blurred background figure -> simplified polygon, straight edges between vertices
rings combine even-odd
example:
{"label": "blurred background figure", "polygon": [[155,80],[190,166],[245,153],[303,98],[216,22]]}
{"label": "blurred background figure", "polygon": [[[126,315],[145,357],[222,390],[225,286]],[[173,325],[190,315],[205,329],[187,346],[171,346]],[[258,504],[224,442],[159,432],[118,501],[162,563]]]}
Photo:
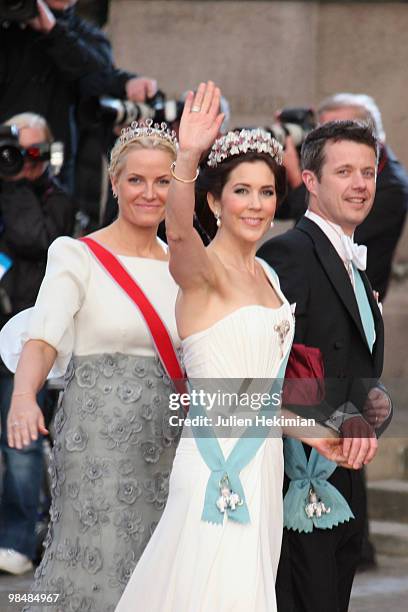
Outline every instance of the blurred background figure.
{"label": "blurred background figure", "polygon": [[78,7],[78,14],[82,17],[101,28],[105,26],[108,21],[109,15],[110,4],[110,0],[81,0],[80,4]]}
{"label": "blurred background figure", "polygon": [[[366,271],[371,284],[379,294],[380,301],[384,301],[390,280],[392,263],[399,239],[404,227],[408,205],[408,174],[385,141],[385,135],[380,111],[373,98],[365,94],[337,93],[323,100],[317,108],[317,118],[319,123],[325,123],[332,120],[353,119],[365,120],[372,126],[376,135],[380,142],[380,155],[375,199],[373,207],[367,218],[356,230],[354,238],[357,243],[366,245],[368,249]],[[287,138],[285,163],[291,190],[280,212],[281,218],[291,218],[298,220],[304,213],[307,207],[305,200],[306,190],[301,180],[299,158],[290,138]]]}
{"label": "blurred background figure", "polygon": [[[49,161],[52,139],[50,128],[43,117],[32,113],[23,113],[13,117],[1,128],[0,149],[0,328],[15,314],[34,305],[39,288],[45,272],[48,247],[58,236],[72,233],[74,218],[74,207],[70,198],[51,174]],[[40,491],[43,475],[42,437],[23,450],[8,447],[6,425],[13,387],[13,375],[0,360],[0,382],[1,444],[3,467],[3,488],[0,506],[0,570],[15,574],[19,574],[29,570],[36,555],[36,526]],[[40,405],[44,405],[46,391],[42,390],[38,398]]]}
{"label": "blurred background figure", "polygon": [[0,121],[4,121],[12,115],[29,110],[40,114],[46,118],[56,139],[63,142],[65,146],[65,162],[61,177],[62,181],[72,193],[74,181],[74,159],[76,151],[77,137],[75,110],[78,93],[79,80],[97,70],[106,68],[108,61],[105,36],[95,28],[75,16],[74,9],[77,0],[37,0],[37,14],[30,19],[24,19],[27,15],[16,12],[11,21],[2,22],[0,41],[0,84],[2,93],[0,97]]}
{"label": "blurred background figure", "polygon": [[[28,109],[45,117],[56,139],[65,144],[65,160],[61,175],[61,181],[70,193],[74,193],[75,175],[75,162],[79,138],[76,112],[81,98],[91,95],[113,95],[140,102],[155,94],[157,85],[154,80],[116,69],[114,65],[110,43],[102,31],[78,16],[75,11],[77,0],[37,0],[36,4],[28,2],[17,4],[14,11],[0,10],[0,122],[7,120],[10,116]],[[30,13],[25,8],[33,5],[35,10]]]}

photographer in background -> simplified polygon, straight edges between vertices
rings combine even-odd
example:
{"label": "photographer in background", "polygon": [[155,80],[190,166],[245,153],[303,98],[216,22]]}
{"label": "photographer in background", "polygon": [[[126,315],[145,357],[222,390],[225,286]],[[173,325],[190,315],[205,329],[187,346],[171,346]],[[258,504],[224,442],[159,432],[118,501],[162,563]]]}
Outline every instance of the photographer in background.
{"label": "photographer in background", "polygon": [[[61,175],[61,181],[71,194],[74,189],[74,168],[78,136],[75,113],[81,95],[122,95],[136,101],[141,101],[155,92],[156,84],[154,80],[140,77],[113,68],[110,43],[102,31],[83,20],[74,13],[77,0],[36,0],[37,16],[21,22],[17,9],[12,10],[12,20],[0,22],[0,122],[4,122],[11,115],[30,110],[45,117],[56,139],[65,144],[65,163]],[[0,20],[5,11],[0,0]],[[24,6],[33,3],[26,0],[21,9],[24,16]]]}
{"label": "photographer in background", "polygon": [[78,6],[78,14],[85,19],[101,28],[105,27],[108,21],[109,17],[110,4],[111,0],[82,0]]}
{"label": "photographer in background", "polygon": [[[364,94],[338,93],[323,100],[317,110],[319,124],[334,120],[355,119],[367,121],[372,127],[380,143],[380,153],[375,200],[371,211],[366,219],[356,230],[354,238],[357,243],[367,246],[367,275],[374,290],[378,291],[380,301],[384,301],[390,280],[392,263],[397,244],[403,230],[408,206],[408,174],[389,147],[385,145],[385,134],[380,111],[373,98]],[[302,181],[299,158],[292,141],[288,138],[286,144],[284,161],[291,190],[279,212],[279,218],[291,218],[298,220],[304,213],[307,207],[305,199],[306,191]]]}
{"label": "photographer in background", "polygon": [[[15,314],[34,305],[45,272],[48,247],[58,236],[70,234],[73,226],[74,208],[70,199],[50,173],[48,160],[35,161],[35,151],[39,151],[53,140],[47,122],[40,116],[32,113],[24,113],[11,118],[6,125],[18,127],[18,141],[16,145],[24,159],[23,168],[13,175],[8,167],[3,165],[10,157],[7,153],[5,160],[0,155],[0,260],[3,264],[0,281],[0,328]],[[21,574],[31,569],[36,550],[35,528],[43,470],[42,438],[38,439],[22,451],[8,446],[6,425],[13,385],[13,376],[0,361],[1,449],[4,463],[3,492],[0,504],[0,570],[16,574]],[[44,390],[39,400],[44,402]]]}

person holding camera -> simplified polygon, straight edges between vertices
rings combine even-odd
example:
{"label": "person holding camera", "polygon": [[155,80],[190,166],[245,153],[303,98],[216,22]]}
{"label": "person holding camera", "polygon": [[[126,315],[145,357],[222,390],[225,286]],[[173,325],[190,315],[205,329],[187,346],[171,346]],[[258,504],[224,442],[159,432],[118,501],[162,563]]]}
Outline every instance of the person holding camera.
{"label": "person holding camera", "polygon": [[[0,277],[0,329],[15,314],[33,305],[45,272],[48,246],[59,236],[71,233],[73,227],[74,207],[70,199],[50,173],[48,160],[36,161],[36,157],[45,158],[40,153],[52,140],[51,132],[44,118],[31,112],[13,116],[7,124],[18,128],[18,139],[15,153],[19,153],[24,160],[21,170],[10,176],[9,168],[3,168],[7,175],[2,174],[2,164],[0,159]],[[0,360],[1,449],[4,463],[3,493],[0,505],[0,570],[19,575],[31,569],[36,547],[35,529],[42,477],[43,457],[41,436],[23,451],[8,446],[7,439],[7,421],[13,386],[13,375]],[[40,404],[44,401],[44,392],[40,392],[38,399]]]}
{"label": "person holding camera", "polygon": [[78,128],[75,114],[81,95],[119,95],[140,102],[154,94],[157,86],[154,79],[141,77],[115,68],[112,61],[111,46],[104,33],[75,14],[76,0],[36,0],[37,15],[30,19],[25,19],[24,2],[21,14],[15,9],[10,15],[8,22],[3,17],[8,14],[0,2],[0,121],[5,121],[13,114],[24,112],[28,108],[46,118],[56,139],[65,144],[65,161],[60,180],[71,194],[74,190],[74,170],[78,136]]}

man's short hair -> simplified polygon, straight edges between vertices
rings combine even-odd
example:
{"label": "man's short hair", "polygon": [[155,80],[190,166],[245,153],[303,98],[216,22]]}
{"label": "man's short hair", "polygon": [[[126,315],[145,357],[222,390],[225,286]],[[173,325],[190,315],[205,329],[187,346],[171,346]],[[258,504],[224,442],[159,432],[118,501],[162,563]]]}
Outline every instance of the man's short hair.
{"label": "man's short hair", "polygon": [[10,126],[15,124],[18,129],[29,128],[38,128],[43,130],[45,135],[46,142],[51,143],[53,142],[53,137],[49,126],[45,118],[38,114],[29,112],[17,114],[7,120],[4,124]]}
{"label": "man's short hair", "polygon": [[319,182],[322,174],[322,168],[325,162],[325,154],[324,147],[327,142],[351,141],[371,147],[375,153],[377,162],[379,152],[378,145],[378,141],[374,134],[371,126],[366,123],[361,121],[344,120],[338,121],[330,121],[312,130],[307,136],[302,146],[301,155],[301,164],[302,170],[310,170],[316,175]]}
{"label": "man's short hair", "polygon": [[381,113],[375,101],[371,96],[364,94],[356,94],[344,92],[340,92],[325,98],[319,105],[317,109],[317,115],[319,116],[325,112],[345,108],[354,107],[358,115],[357,119],[361,119],[372,124],[376,136],[381,142],[385,142],[385,132],[383,126]]}

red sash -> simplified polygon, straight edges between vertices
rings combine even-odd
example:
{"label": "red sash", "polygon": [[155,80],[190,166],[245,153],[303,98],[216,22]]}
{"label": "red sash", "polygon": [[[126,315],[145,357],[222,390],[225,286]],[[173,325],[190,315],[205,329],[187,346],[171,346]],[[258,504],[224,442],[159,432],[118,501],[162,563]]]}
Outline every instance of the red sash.
{"label": "red sash", "polygon": [[162,320],[153,306],[143,291],[134,279],[120,262],[117,257],[93,239],[86,237],[78,239],[85,243],[102,266],[110,275],[130,298],[138,308],[145,321],[150,333],[161,362],[168,376],[172,381],[175,388],[178,393],[188,393],[185,376],[180,364],[169,333]]}

